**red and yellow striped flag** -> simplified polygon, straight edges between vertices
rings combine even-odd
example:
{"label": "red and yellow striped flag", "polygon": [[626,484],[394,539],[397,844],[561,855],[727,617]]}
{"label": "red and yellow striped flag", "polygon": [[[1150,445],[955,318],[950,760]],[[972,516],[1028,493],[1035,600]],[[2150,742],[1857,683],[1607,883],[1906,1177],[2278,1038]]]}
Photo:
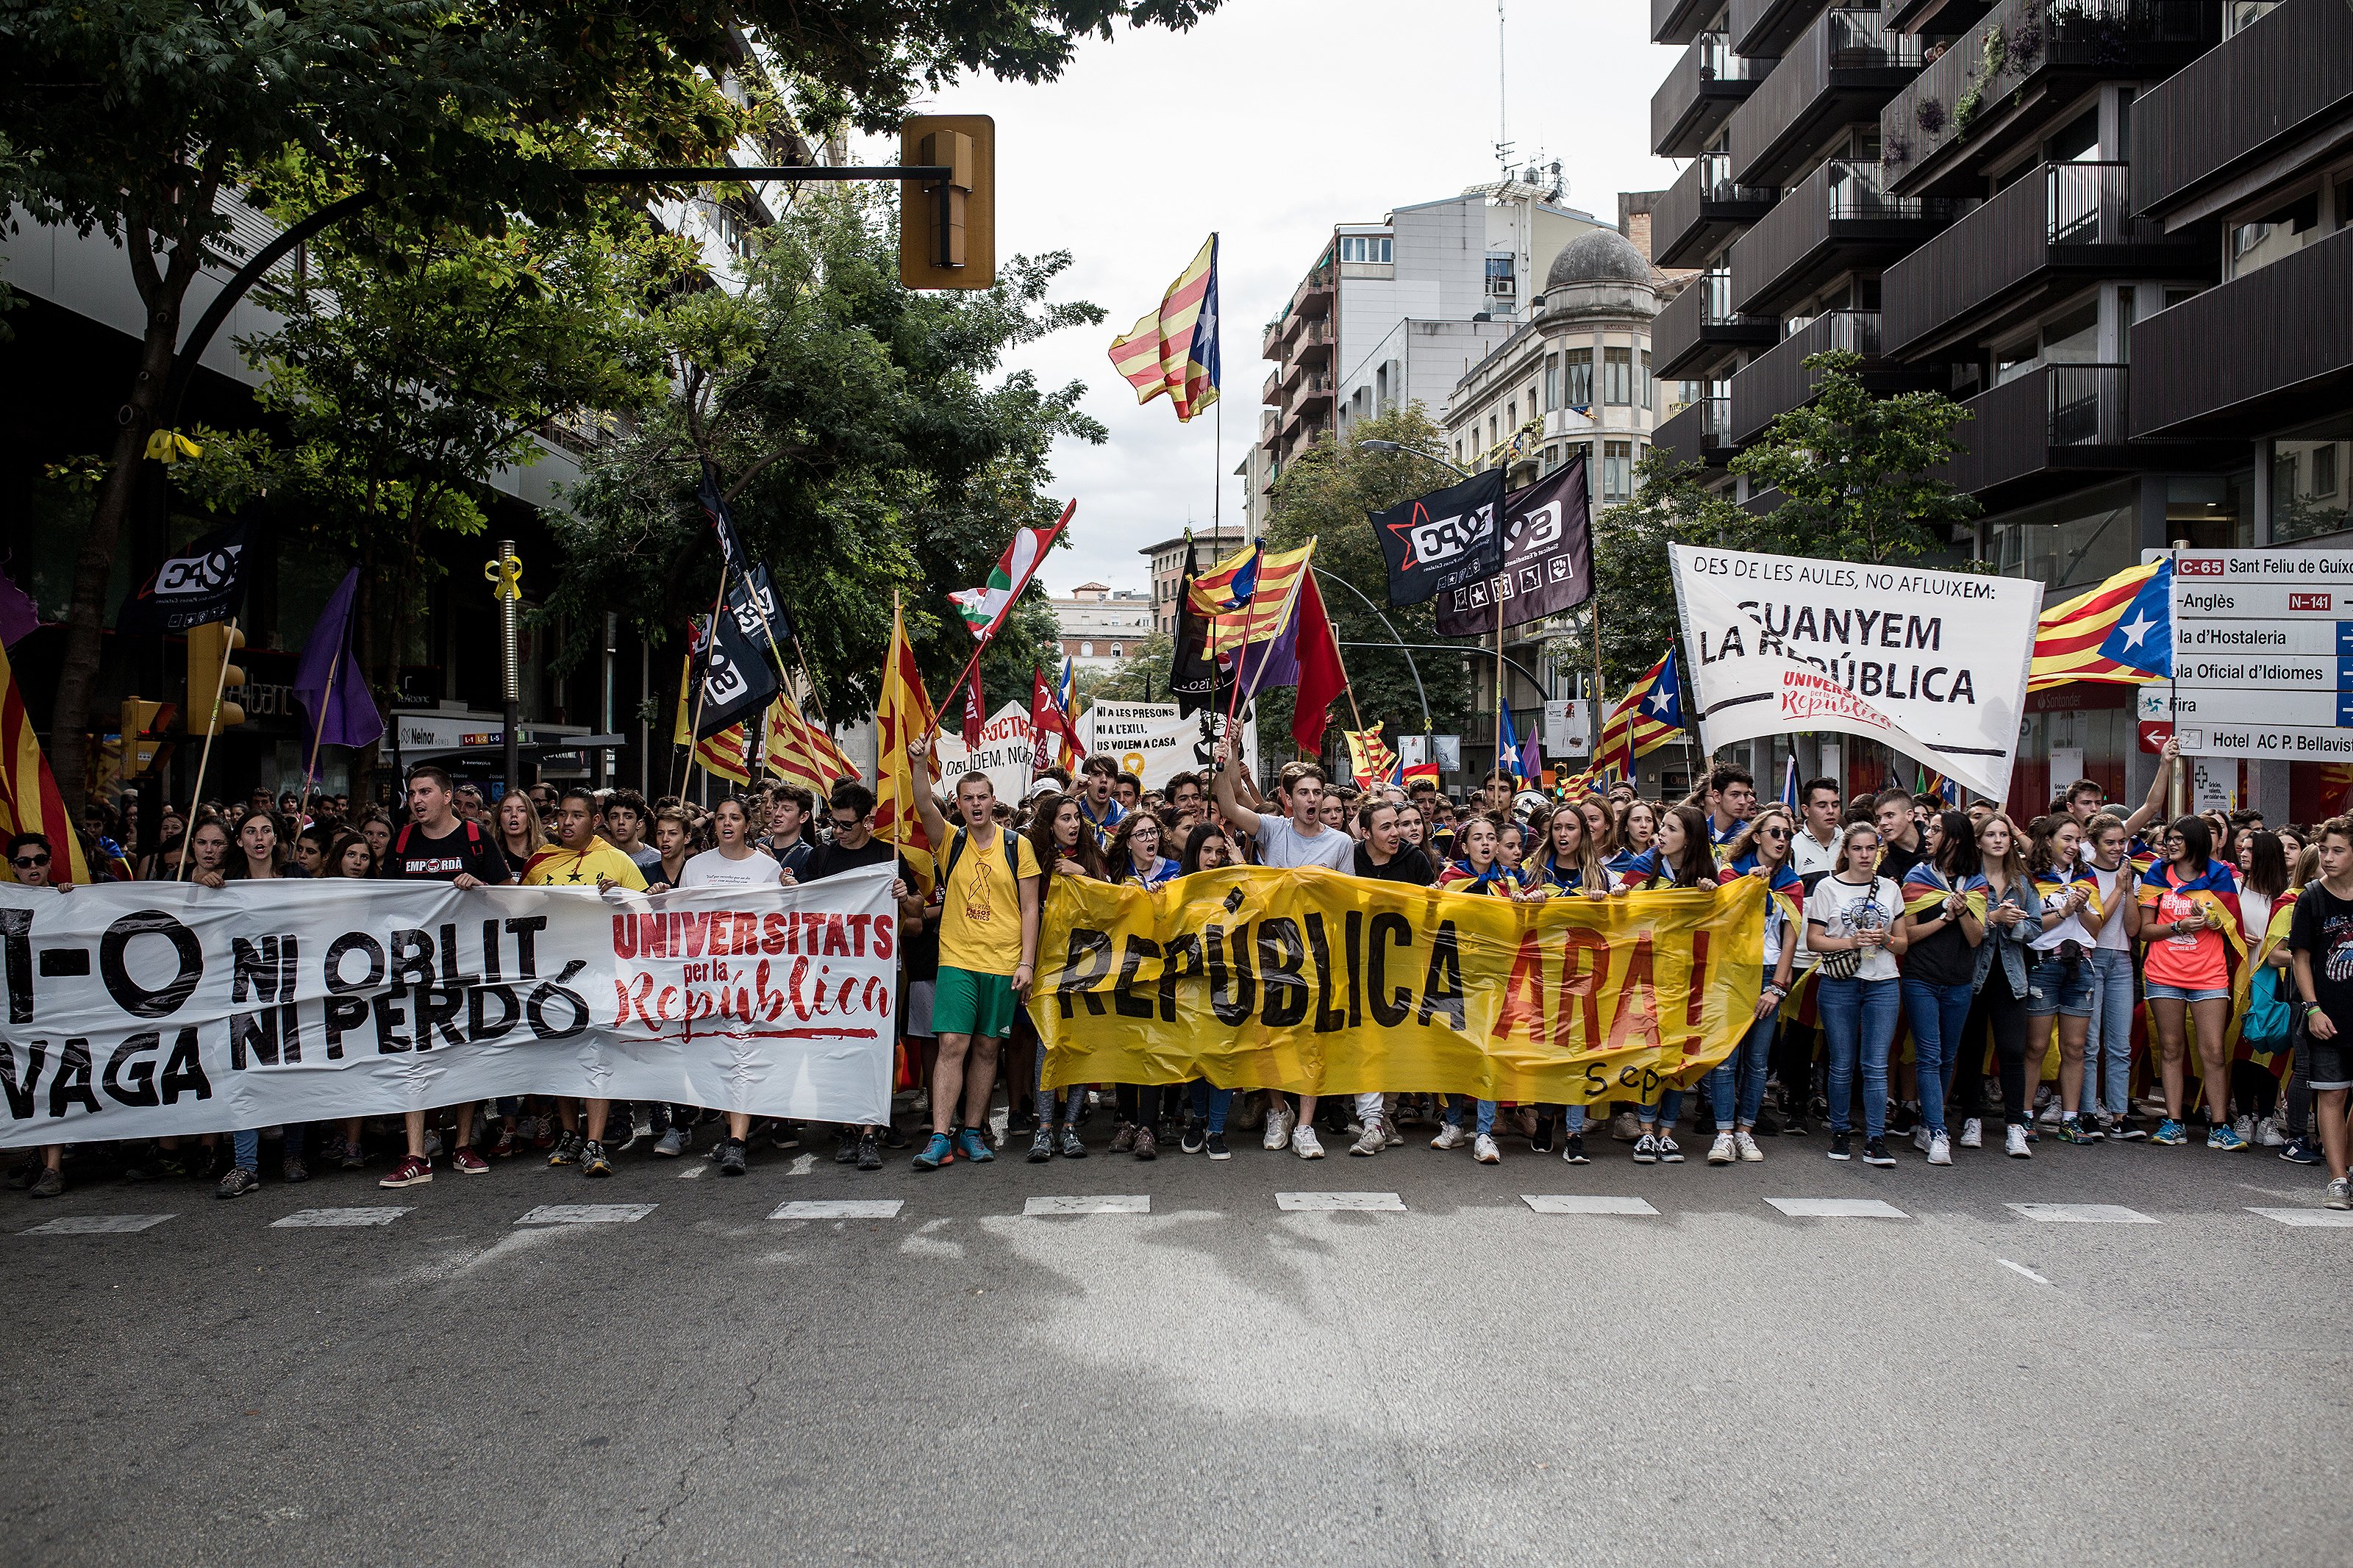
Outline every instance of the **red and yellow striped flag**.
{"label": "red and yellow striped flag", "polygon": [[1218,400],[1219,373],[1216,263],[1219,240],[1214,233],[1165,294],[1156,310],[1140,317],[1129,332],[1115,339],[1108,353],[1118,373],[1137,389],[1139,405],[1166,393],[1181,422],[1187,422]]}
{"label": "red and yellow striped flag", "polygon": [[935,734],[937,720],[904,630],[902,613],[894,608],[894,620],[882,676],[882,687],[876,711],[878,757],[875,837],[896,847],[921,876],[932,875],[932,849],[917,805],[917,791],[929,791],[941,773],[936,753],[928,754],[920,777],[906,752],[911,741]]}
{"label": "red and yellow striped flag", "polygon": [[17,833],[37,833],[47,837],[52,848],[51,880],[87,885],[91,879],[77,833],[38,741],[4,649],[0,649],[0,838]]}
{"label": "red and yellow striped flag", "polygon": [[2090,592],[2044,610],[2040,616],[2031,668],[2030,692],[2072,681],[2140,684],[2157,679],[2151,672],[2116,662],[2100,652],[2103,644],[2162,562],[2150,562],[2118,573]]}

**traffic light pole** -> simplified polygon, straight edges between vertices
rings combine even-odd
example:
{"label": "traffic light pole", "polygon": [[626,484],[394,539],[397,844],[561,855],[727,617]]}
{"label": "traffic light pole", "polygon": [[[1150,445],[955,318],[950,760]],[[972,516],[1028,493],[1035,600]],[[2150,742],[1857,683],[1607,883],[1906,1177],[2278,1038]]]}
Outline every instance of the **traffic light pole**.
{"label": "traffic light pole", "polygon": [[[219,727],[220,711],[227,687],[230,648],[225,644],[223,656],[218,662],[218,674],[207,717],[205,743],[201,751],[195,780],[191,791],[189,810],[180,860],[174,873],[174,881],[185,879],[193,857],[193,846],[197,813],[202,802],[202,787],[214,742]],[[227,631],[233,634],[237,628],[236,619],[232,617],[227,621]]]}

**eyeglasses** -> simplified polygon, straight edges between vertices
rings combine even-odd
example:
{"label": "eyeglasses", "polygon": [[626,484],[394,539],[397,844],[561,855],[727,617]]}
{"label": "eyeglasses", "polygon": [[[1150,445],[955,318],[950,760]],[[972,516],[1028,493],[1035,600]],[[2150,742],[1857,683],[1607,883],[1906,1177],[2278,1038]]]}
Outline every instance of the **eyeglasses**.
{"label": "eyeglasses", "polygon": [[30,868],[46,866],[50,863],[50,856],[46,853],[34,856],[16,858],[12,860],[12,865],[19,868]]}
{"label": "eyeglasses", "polygon": [[1776,840],[1784,840],[1788,837],[1788,830],[1778,827],[1767,827],[1760,830],[1759,837]]}
{"label": "eyeglasses", "polygon": [[862,817],[847,817],[834,816],[829,819],[837,831],[848,831],[854,830],[864,821]]}

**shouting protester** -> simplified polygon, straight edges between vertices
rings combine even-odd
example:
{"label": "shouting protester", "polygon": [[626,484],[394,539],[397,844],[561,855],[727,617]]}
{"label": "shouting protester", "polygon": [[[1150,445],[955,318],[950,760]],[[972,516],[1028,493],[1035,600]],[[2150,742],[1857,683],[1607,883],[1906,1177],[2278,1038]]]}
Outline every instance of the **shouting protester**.
{"label": "shouting protester", "polygon": [[[647,884],[632,860],[598,837],[596,803],[588,790],[576,786],[562,789],[557,799],[556,839],[533,855],[521,879],[525,886],[594,887],[603,893],[619,888],[644,892]],[[610,1099],[587,1099],[585,1142],[575,1135],[573,1105],[568,1098],[558,1101],[566,1131],[549,1158],[551,1166],[577,1163],[586,1177],[608,1177],[613,1172],[604,1144],[604,1134],[611,1105]]]}

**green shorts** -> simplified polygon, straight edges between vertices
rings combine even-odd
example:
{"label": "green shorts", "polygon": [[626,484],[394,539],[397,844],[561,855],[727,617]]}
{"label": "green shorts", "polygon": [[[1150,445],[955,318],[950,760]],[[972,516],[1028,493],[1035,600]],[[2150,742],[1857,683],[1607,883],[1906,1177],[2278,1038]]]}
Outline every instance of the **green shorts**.
{"label": "green shorts", "polygon": [[976,1037],[1001,1038],[1008,1036],[1021,1005],[1014,994],[1010,976],[973,972],[942,964],[938,972],[931,1018],[934,1035],[959,1034]]}

